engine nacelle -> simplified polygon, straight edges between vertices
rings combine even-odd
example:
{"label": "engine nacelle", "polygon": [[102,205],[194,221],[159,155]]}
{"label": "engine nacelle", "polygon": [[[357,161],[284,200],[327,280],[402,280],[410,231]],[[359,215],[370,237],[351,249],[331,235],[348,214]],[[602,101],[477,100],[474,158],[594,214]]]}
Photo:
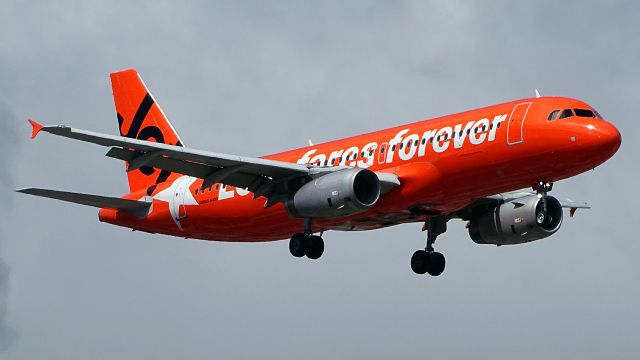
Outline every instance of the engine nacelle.
{"label": "engine nacelle", "polygon": [[542,199],[535,195],[531,195],[504,203],[482,214],[471,219],[469,226],[469,233],[473,241],[479,244],[509,245],[526,243],[548,237],[556,232],[562,224],[563,212],[561,204],[556,198],[548,196],[546,200],[546,212]]}
{"label": "engine nacelle", "polygon": [[328,218],[349,215],[364,211],[375,205],[380,196],[380,182],[376,174],[370,170],[358,168],[350,168],[322,175],[305,184],[285,203],[288,210],[293,216],[309,218]]}

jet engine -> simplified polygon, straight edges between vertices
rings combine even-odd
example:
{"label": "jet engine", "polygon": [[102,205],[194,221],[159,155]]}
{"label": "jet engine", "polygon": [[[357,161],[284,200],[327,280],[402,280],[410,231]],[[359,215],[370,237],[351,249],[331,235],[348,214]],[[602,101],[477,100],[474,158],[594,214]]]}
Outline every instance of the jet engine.
{"label": "jet engine", "polygon": [[349,215],[364,211],[375,205],[379,198],[381,189],[380,182],[376,174],[370,170],[358,168],[351,168],[333,172],[320,176],[305,184],[285,203],[288,210],[293,216],[309,218],[329,218]]}
{"label": "jet engine", "polygon": [[545,238],[555,233],[561,226],[563,213],[562,206],[556,198],[547,196],[546,201],[536,195],[532,195],[503,203],[477,216],[471,218],[468,229],[472,240],[479,244],[489,244],[502,245],[521,244]]}

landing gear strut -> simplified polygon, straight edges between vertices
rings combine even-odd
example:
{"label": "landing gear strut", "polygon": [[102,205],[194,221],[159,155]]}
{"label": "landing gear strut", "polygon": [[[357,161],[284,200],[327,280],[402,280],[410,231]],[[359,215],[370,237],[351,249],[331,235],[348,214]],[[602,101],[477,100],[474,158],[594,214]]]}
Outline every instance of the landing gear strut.
{"label": "landing gear strut", "polygon": [[535,188],[537,192],[539,198],[541,198],[543,208],[543,211],[537,215],[536,220],[539,224],[543,224],[547,219],[548,215],[547,200],[548,192],[553,189],[553,182],[547,182],[540,180]]}
{"label": "landing gear strut", "polygon": [[296,257],[301,257],[306,256],[311,259],[317,259],[321,257],[324,251],[324,242],[321,236],[313,235],[311,228],[311,219],[305,219],[305,233],[297,233],[293,235],[289,243],[289,249],[291,254]]}
{"label": "landing gear strut", "polygon": [[447,219],[443,216],[436,216],[426,220],[423,230],[427,230],[427,241],[425,249],[416,251],[411,258],[411,269],[417,274],[423,274],[428,273],[432,276],[439,276],[445,270],[445,257],[440,253],[434,251],[433,245],[438,235],[443,234],[446,230]]}

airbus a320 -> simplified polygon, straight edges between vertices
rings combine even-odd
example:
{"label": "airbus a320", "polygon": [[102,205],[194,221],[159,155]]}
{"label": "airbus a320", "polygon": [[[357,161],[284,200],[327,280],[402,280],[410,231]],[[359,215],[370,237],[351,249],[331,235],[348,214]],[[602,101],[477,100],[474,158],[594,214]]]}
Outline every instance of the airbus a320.
{"label": "airbus a320", "polygon": [[135,70],[131,69],[110,74],[120,136],[114,136],[62,126],[44,126],[32,120],[32,139],[41,131],[110,148],[105,155],[125,162],[130,192],[121,198],[36,188],[17,190],[23,193],[97,207],[100,221],[141,231],[204,240],[236,242],[259,242],[289,239],[289,251],[294,257],[320,258],[324,251],[323,234],[329,230],[348,231],[373,230],[405,223],[422,223],[427,235],[425,248],[417,250],[411,258],[411,269],[418,274],[441,275],[445,268],[445,257],[434,249],[435,239],[446,231],[448,221],[454,219],[466,221],[470,237],[475,243],[501,245],[522,244],[548,237],[560,229],[565,208],[572,215],[578,208],[589,208],[586,203],[560,200],[549,195],[554,183],[595,168],[613,156],[621,145],[621,135],[616,128],[585,102],[565,97],[537,97],[518,100],[315,145],[262,157],[249,157],[191,149],[185,145]]}

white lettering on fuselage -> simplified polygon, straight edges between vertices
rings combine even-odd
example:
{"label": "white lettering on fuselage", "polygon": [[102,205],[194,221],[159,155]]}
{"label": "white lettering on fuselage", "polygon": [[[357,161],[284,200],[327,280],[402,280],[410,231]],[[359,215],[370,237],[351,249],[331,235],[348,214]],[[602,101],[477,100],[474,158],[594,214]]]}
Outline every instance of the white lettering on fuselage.
{"label": "white lettering on fuselage", "polygon": [[[403,161],[409,161],[417,157],[426,157],[429,149],[438,154],[443,153],[451,149],[460,149],[467,143],[473,146],[479,145],[485,142],[493,142],[496,138],[496,133],[500,124],[506,120],[507,114],[495,116],[491,122],[486,118],[465,123],[460,123],[453,126],[446,126],[439,129],[430,129],[423,132],[421,137],[418,133],[413,133],[410,128],[403,129],[396,133],[394,137],[388,141],[388,145],[385,150],[386,154],[380,154],[380,159],[387,164],[393,163],[396,157]],[[374,165],[374,160],[379,156],[380,146],[377,142],[369,142],[360,149],[358,146],[350,146],[345,149],[331,150],[330,154],[318,153],[318,149],[311,149],[305,152],[301,158],[297,160],[297,164],[308,164],[320,166],[356,166],[362,168],[367,168]],[[237,195],[242,197],[250,193],[247,189],[236,188],[220,184],[217,200],[224,200],[233,198]]]}
{"label": "white lettering on fuselage", "polygon": [[[393,163],[396,157],[403,161],[409,161],[416,157],[423,157],[427,155],[428,148],[432,149],[434,153],[439,154],[451,149],[460,149],[467,143],[474,146],[494,141],[500,124],[506,120],[507,114],[494,116],[492,122],[487,118],[457,124],[453,126],[445,126],[439,129],[432,129],[424,131],[421,137],[418,133],[412,133],[410,128],[400,130],[388,142],[386,153],[379,158],[387,164]],[[363,146],[361,151],[358,146],[351,146],[346,149],[332,150],[329,156],[323,153],[318,153],[318,149],[310,149],[296,162],[300,164],[308,164],[320,166],[354,166],[365,168],[372,166],[379,146],[378,142],[370,142]]]}

